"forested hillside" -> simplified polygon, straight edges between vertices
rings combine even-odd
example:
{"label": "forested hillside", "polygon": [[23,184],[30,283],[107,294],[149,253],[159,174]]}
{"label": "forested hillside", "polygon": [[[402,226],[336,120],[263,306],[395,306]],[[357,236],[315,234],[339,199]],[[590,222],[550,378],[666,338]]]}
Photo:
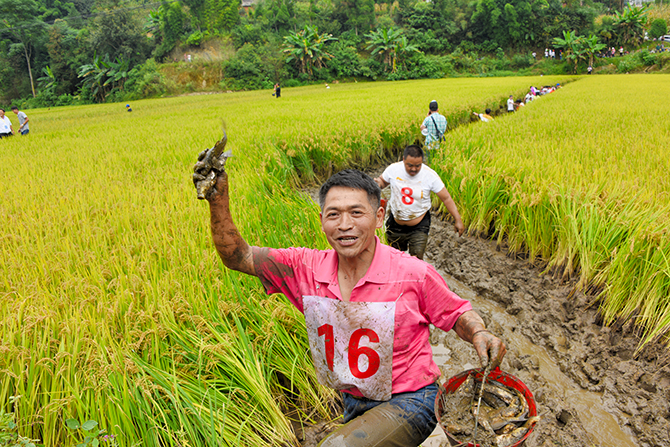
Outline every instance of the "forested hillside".
{"label": "forested hillside", "polygon": [[[619,0],[408,0],[386,1],[360,0],[259,0],[255,2],[234,0],[191,0],[152,2],[145,0],[0,0],[0,102],[30,107],[118,101],[199,90],[234,90],[268,88],[278,82],[287,87],[316,81],[436,78],[460,74],[497,75],[515,72],[555,73],[584,70],[587,64],[600,64],[596,58],[612,47],[633,51],[646,44],[650,49],[619,66],[619,59],[610,70],[629,71],[655,65],[662,68],[667,62],[654,39],[667,33],[668,6],[628,7]],[[545,48],[555,51],[555,59],[545,60]]]}

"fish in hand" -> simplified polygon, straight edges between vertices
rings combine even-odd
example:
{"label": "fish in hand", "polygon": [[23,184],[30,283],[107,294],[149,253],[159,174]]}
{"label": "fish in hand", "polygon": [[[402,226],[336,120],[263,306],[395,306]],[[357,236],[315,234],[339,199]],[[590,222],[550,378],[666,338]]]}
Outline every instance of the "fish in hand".
{"label": "fish in hand", "polygon": [[196,189],[198,199],[202,200],[206,198],[209,193],[216,182],[217,175],[225,170],[226,160],[232,156],[232,152],[229,150],[224,152],[227,141],[227,135],[224,128],[222,139],[217,142],[214,146],[201,152],[195,165],[192,179]]}

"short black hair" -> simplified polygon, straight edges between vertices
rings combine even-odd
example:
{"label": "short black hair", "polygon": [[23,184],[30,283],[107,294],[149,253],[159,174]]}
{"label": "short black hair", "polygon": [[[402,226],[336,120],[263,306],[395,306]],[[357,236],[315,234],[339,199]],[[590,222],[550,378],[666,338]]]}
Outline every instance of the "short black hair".
{"label": "short black hair", "polygon": [[13,106],[12,105],[11,110],[18,110],[18,107],[17,106]]}
{"label": "short black hair", "polygon": [[321,187],[319,191],[319,204],[322,210],[324,209],[326,196],[332,187],[345,187],[362,190],[367,193],[369,202],[375,211],[380,207],[381,194],[381,190],[377,184],[370,176],[363,172],[355,169],[346,169],[331,176]]}
{"label": "short black hair", "polygon": [[489,108],[488,107],[485,111],[486,114],[490,114],[491,113],[491,109]]}
{"label": "short black hair", "polygon": [[416,145],[409,145],[404,149],[403,156],[403,160],[409,156],[412,157],[419,157],[424,158],[424,153],[422,149],[418,146]]}

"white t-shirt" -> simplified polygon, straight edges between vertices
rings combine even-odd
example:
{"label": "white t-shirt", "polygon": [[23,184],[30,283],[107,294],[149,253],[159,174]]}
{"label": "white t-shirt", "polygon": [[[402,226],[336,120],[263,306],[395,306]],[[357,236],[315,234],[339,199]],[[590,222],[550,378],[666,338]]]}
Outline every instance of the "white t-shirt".
{"label": "white t-shirt", "polygon": [[406,221],[412,220],[424,214],[431,208],[430,191],[437,193],[446,187],[436,172],[423,163],[421,169],[414,177],[408,175],[405,169],[403,162],[398,162],[388,166],[382,175],[382,179],[386,182],[390,184],[391,190],[390,209],[394,216],[397,220]]}
{"label": "white t-shirt", "polygon": [[509,111],[513,111],[514,109],[514,100],[511,98],[510,97],[507,101],[507,110]]}
{"label": "white t-shirt", "polygon": [[6,115],[1,119],[0,120],[0,133],[3,134],[7,133],[11,133],[11,122],[7,116]]}

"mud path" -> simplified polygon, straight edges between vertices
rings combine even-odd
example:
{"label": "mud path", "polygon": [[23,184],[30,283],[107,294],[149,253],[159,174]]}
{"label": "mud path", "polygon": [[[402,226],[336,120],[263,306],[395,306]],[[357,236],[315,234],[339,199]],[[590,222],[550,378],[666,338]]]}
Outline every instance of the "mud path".
{"label": "mud path", "polygon": [[[531,447],[589,447],[670,446],[670,363],[667,349],[661,345],[651,345],[635,356],[638,339],[629,327],[604,327],[592,297],[575,290],[575,284],[554,279],[541,268],[517,257],[509,256],[493,242],[470,236],[457,237],[451,224],[434,215],[426,258],[444,277],[451,288],[463,298],[470,300],[491,331],[504,340],[509,349],[501,368],[522,380],[534,394],[541,420],[524,445]],[[464,370],[478,367],[475,350],[452,333],[434,330],[431,337],[434,359],[442,371],[442,381]],[[313,446],[333,428],[333,424],[319,424],[299,434],[304,446]],[[449,445],[439,430],[423,445],[433,447]]]}
{"label": "mud path", "polygon": [[[596,305],[590,305],[593,298],[575,290],[574,284],[554,280],[529,262],[511,257],[496,249],[496,243],[471,237],[457,237],[449,223],[434,218],[426,259],[438,269],[455,292],[472,302],[491,330],[506,342],[509,350],[501,369],[520,378],[534,392],[542,418],[525,446],[670,446],[670,407],[670,373],[667,351],[663,346],[651,346],[635,357],[637,339],[629,328],[603,327]],[[435,330],[431,342],[435,342],[434,356],[446,379],[477,364],[474,349],[454,334]]]}

